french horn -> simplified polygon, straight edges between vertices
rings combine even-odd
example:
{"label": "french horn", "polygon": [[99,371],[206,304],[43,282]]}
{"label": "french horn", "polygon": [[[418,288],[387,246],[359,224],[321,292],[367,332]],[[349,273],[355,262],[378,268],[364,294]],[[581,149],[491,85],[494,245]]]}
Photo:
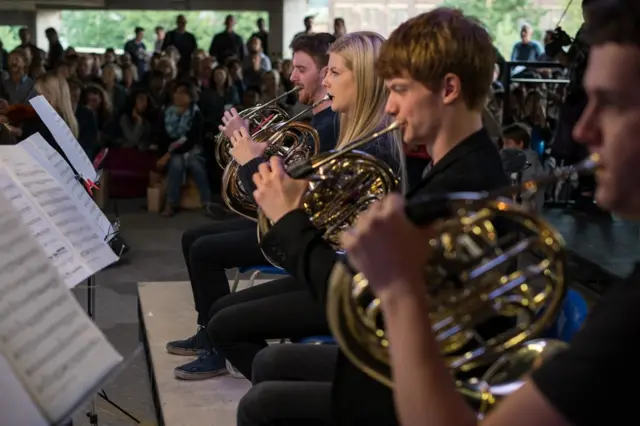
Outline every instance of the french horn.
{"label": "french horn", "polygon": [[[553,174],[512,186],[482,193],[455,193],[425,197],[408,203],[406,214],[418,227],[434,222],[435,234],[428,242],[432,254],[424,269],[425,295],[428,299],[431,324],[441,352],[457,383],[459,391],[484,414],[501,399],[497,388],[486,380],[478,380],[486,370],[491,376],[491,366],[503,356],[513,360],[526,355],[527,349],[536,350],[531,341],[543,335],[555,321],[560,311],[566,292],[564,242],[561,235],[547,221],[515,203],[511,197],[518,192],[523,199],[534,196],[541,187],[577,173],[595,170],[600,157],[593,155],[575,166],[558,170]],[[357,368],[388,387],[393,387],[388,349],[389,345],[380,304],[363,274],[352,270],[344,255],[334,267],[329,282],[327,309],[329,326],[342,351]]]}
{"label": "french horn", "polygon": [[[252,134],[252,139],[257,143],[266,143],[267,147],[263,155],[267,159],[275,155],[282,157],[285,166],[300,162],[318,153],[320,149],[320,139],[318,133],[311,125],[297,121],[300,117],[331,98],[327,95],[294,116],[284,121],[259,129]],[[224,202],[230,210],[246,218],[256,221],[256,214],[257,206],[252,198],[243,187],[238,175],[240,166],[235,160],[231,159],[223,171],[221,194]]]}
{"label": "french horn", "polygon": [[[339,239],[340,233],[351,226],[359,214],[368,208],[370,204],[398,188],[399,179],[385,163],[374,156],[356,149],[374,140],[383,135],[399,128],[399,123],[394,122],[385,128],[350,144],[342,149],[320,154],[288,170],[289,175],[296,179],[304,178],[309,180],[309,184],[302,198],[301,205],[313,225],[323,232],[323,237],[336,250],[340,249]],[[271,228],[272,222],[258,209],[258,242]],[[279,266],[276,260],[271,258],[263,251],[266,259],[275,266]]]}
{"label": "french horn", "polygon": [[[289,91],[265,103],[244,110],[239,113],[240,118],[249,122],[249,128],[252,133],[258,131],[263,128],[268,127],[274,124],[288,120],[288,113],[276,103],[290,95],[298,92],[301,88],[296,86]],[[230,152],[232,147],[229,138],[223,132],[219,132],[214,139],[214,153],[217,163],[221,169],[225,169],[227,165],[232,159]]]}

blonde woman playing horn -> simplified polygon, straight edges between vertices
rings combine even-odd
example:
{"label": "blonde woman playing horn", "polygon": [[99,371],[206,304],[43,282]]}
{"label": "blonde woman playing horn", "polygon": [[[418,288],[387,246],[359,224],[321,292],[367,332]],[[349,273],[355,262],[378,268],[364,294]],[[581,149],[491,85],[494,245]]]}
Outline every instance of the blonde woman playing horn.
{"label": "blonde woman playing horn", "polygon": [[[329,397],[321,398],[322,394],[328,395],[336,351],[330,347],[319,348],[318,357],[301,359],[296,356],[297,345],[282,346],[280,350],[291,351],[290,360],[296,359],[295,364],[297,379],[312,379],[316,382],[271,393],[272,382],[261,381],[291,378],[289,372],[269,365],[270,353],[268,348],[254,360],[260,350],[267,347],[266,338],[298,338],[311,335],[328,334],[324,306],[327,280],[337,258],[336,252],[300,207],[300,199],[307,186],[307,182],[293,180],[285,173],[280,159],[259,165],[259,173],[253,177],[257,187],[254,195],[259,205],[274,224],[272,230],[266,234],[263,247],[276,257],[291,276],[228,296],[215,305],[207,330],[215,348],[247,377],[253,377],[255,386],[241,402],[238,414],[238,425],[253,424],[266,424],[285,418],[307,424],[327,419],[330,414]],[[333,97],[331,108],[340,115],[340,128],[337,149],[344,148],[352,142],[387,126],[392,119],[385,112],[388,92],[382,80],[375,73],[375,63],[384,40],[381,35],[371,32],[355,32],[346,35],[334,43],[330,49],[328,71],[323,83],[327,90]],[[400,176],[404,172],[401,142],[397,134],[388,133],[364,146],[363,150],[381,159]],[[266,402],[259,396],[269,392],[269,411],[260,410]],[[312,406],[304,401],[313,401]]]}

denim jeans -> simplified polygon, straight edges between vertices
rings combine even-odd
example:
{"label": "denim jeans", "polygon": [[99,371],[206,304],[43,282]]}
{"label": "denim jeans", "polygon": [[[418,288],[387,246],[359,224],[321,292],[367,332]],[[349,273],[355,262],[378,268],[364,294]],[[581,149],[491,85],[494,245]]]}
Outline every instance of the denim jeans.
{"label": "denim jeans", "polygon": [[181,189],[185,172],[190,173],[200,194],[202,204],[207,204],[211,202],[211,192],[206,169],[204,157],[192,154],[185,160],[184,155],[180,154],[173,154],[168,163],[167,202],[174,207],[180,203],[181,193]]}

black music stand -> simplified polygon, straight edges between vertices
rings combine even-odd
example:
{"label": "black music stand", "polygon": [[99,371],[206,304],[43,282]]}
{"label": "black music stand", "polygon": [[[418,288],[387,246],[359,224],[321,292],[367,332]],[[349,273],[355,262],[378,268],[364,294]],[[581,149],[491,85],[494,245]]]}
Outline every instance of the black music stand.
{"label": "black music stand", "polygon": [[[95,273],[87,279],[87,313],[92,322],[97,325],[96,318],[96,293],[97,287]],[[142,423],[137,418],[109,398],[104,389],[101,389],[96,395],[105,401],[137,424]],[[91,426],[95,426],[99,425],[96,407],[96,399],[94,395],[91,401],[90,409],[86,414]],[[119,234],[120,228],[120,222],[118,217],[111,226],[110,232],[105,237],[105,241],[110,241]],[[87,181],[78,174],[76,174],[76,178],[79,182],[87,191],[92,196],[92,188],[100,189],[98,184],[93,184]],[[123,243],[116,254],[119,258],[125,250],[126,247]],[[98,181],[102,174],[102,170],[98,170]]]}

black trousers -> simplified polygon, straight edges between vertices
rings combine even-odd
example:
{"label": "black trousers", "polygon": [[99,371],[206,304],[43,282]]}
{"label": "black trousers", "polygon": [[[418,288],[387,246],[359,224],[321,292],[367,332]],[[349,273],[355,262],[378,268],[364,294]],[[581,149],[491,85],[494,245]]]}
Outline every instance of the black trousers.
{"label": "black trousers", "polygon": [[256,223],[244,218],[239,218],[221,222],[215,222],[186,231],[182,237],[182,249],[188,271],[193,293],[196,310],[198,314],[198,325],[205,326],[208,320],[208,313],[215,301],[231,293],[225,269],[268,264],[257,243]]}
{"label": "black trousers", "polygon": [[326,319],[325,308],[312,297],[308,289],[304,288],[292,276],[261,284],[245,290],[229,294],[217,300],[213,305],[210,312],[210,320],[207,326],[207,332],[215,349],[229,360],[233,366],[247,378],[252,377],[252,364],[257,354],[268,345],[266,340],[287,338],[296,339],[314,335],[325,335],[330,334]]}
{"label": "black trousers", "polygon": [[332,385],[338,350],[336,345],[315,345],[277,344],[264,349],[255,357],[253,372],[253,387],[240,401],[237,413],[237,426],[298,425],[310,426],[331,425]]}

